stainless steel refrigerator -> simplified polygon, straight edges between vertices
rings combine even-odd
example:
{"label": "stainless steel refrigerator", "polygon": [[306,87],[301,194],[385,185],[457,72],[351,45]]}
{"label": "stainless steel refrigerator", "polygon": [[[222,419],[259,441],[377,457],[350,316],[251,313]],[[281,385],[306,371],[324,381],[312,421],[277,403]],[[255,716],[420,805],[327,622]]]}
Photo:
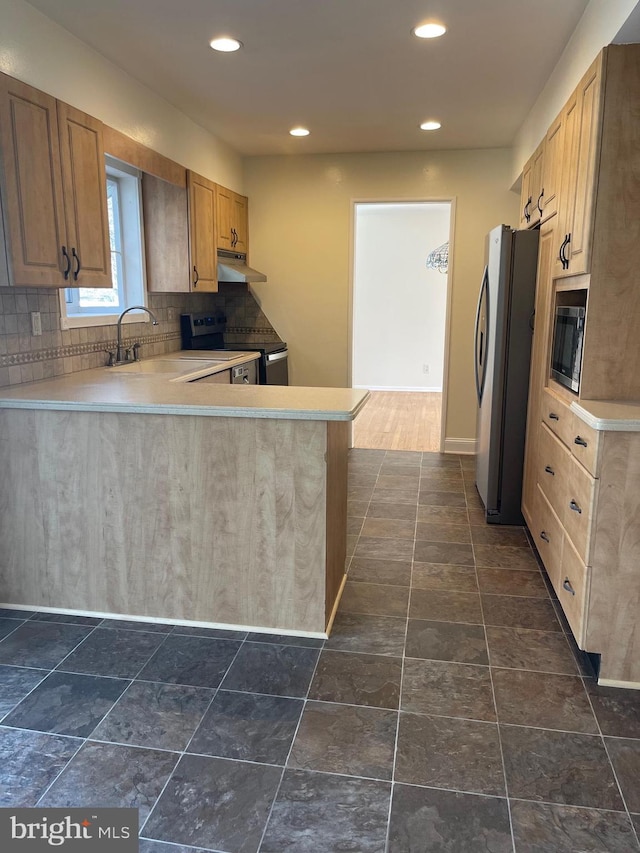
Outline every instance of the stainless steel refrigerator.
{"label": "stainless steel refrigerator", "polygon": [[487,234],[486,263],[481,283],[475,327],[475,377],[478,405],[476,440],[476,486],[485,508],[487,522],[501,524],[522,524],[521,499],[530,361],[532,338],[539,231],[514,231],[508,226],[500,225]]}

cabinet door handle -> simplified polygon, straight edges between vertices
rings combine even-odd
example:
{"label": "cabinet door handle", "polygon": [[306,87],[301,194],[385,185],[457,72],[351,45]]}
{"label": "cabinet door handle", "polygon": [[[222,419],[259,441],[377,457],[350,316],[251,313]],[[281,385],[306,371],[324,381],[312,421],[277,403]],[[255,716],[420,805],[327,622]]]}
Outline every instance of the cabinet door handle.
{"label": "cabinet door handle", "polygon": [[553,476],[555,476],[555,471],[550,467],[552,466],[546,465],[544,469],[545,472]]}
{"label": "cabinet door handle", "polygon": [[531,216],[528,210],[528,209],[532,202],[532,197],[530,196],[527,201],[524,207],[523,212],[526,222],[529,223]]}
{"label": "cabinet door handle", "polygon": [[574,440],[574,444],[579,445],[586,448],[588,446],[588,442],[585,440],[579,435],[577,435]]}
{"label": "cabinet door handle", "polygon": [[580,506],[578,505],[574,499],[570,499],[569,506],[571,510],[576,512],[580,514],[582,514],[582,510]]}
{"label": "cabinet door handle", "polygon": [[559,421],[559,415],[553,412],[550,412],[548,416],[550,420]]}
{"label": "cabinet door handle", "polygon": [[71,269],[71,259],[67,251],[66,246],[63,245],[61,248],[63,258],[66,262],[66,266],[64,270],[63,269],[63,274],[64,280],[68,280]]}
{"label": "cabinet door handle", "polygon": [[540,193],[537,201],[536,206],[541,216],[543,215],[543,211],[540,205],[541,200],[544,196],[544,188]]}
{"label": "cabinet door handle", "polygon": [[540,537],[541,539],[548,543],[550,542],[550,539],[547,533],[543,530],[542,532],[541,530]]}
{"label": "cabinet door handle", "polygon": [[76,266],[73,273],[73,277],[75,281],[77,281],[81,269],[81,265],[79,257],[76,251],[74,246],[72,249],[72,256],[76,264]]}
{"label": "cabinet door handle", "polygon": [[565,578],[562,585],[564,589],[568,592],[573,596],[576,594],[574,589],[568,577],[565,577]]}
{"label": "cabinet door handle", "polygon": [[562,269],[568,269],[569,265],[569,260],[566,256],[564,250],[570,240],[570,234],[566,234],[564,239],[560,247],[559,254],[559,259],[562,265]]}
{"label": "cabinet door handle", "polygon": [[193,282],[193,286],[196,287],[199,280],[199,277],[196,266],[194,264],[193,268],[194,278]]}

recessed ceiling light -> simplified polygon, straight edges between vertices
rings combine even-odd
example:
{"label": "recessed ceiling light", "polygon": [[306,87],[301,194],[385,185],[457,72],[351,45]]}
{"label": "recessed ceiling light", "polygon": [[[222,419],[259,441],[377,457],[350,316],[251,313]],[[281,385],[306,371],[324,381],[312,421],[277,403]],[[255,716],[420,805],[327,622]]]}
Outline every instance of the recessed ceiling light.
{"label": "recessed ceiling light", "polygon": [[419,38],[427,39],[441,37],[446,31],[446,27],[440,24],[433,22],[431,22],[418,26],[412,30],[413,34]]}
{"label": "recessed ceiling light", "polygon": [[304,137],[309,135],[310,131],[303,127],[294,127],[289,131],[290,135],[298,137]]}
{"label": "recessed ceiling light", "polygon": [[229,37],[219,37],[221,38],[216,38],[210,41],[210,47],[215,50],[221,52],[233,52],[238,50],[242,47],[242,43],[237,39]]}
{"label": "recessed ceiling light", "polygon": [[432,119],[431,121],[426,121],[421,124],[420,127],[421,130],[430,131],[436,130],[441,128],[441,123]]}

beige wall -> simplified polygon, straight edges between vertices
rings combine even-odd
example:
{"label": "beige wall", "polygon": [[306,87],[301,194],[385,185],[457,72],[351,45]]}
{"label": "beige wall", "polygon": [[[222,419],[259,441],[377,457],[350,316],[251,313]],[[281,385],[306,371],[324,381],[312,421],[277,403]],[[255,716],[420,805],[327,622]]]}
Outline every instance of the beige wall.
{"label": "beige wall", "polygon": [[189,168],[234,190],[242,191],[242,159],[236,152],[68,32],[22,0],[0,0],[0,70],[87,112],[142,143]]}
{"label": "beige wall", "polygon": [[[245,160],[245,188],[250,198],[251,263],[268,274],[268,282],[254,286],[254,292],[278,333],[289,343],[291,380],[298,385],[344,386],[348,383],[352,221],[354,201],[379,200],[455,200],[452,278],[451,327],[446,438],[451,439],[474,439],[476,406],[473,377],[473,331],[479,283],[483,267],[485,234],[496,224],[517,222],[518,198],[508,190],[512,159],[510,149],[493,150],[274,157],[256,157]],[[402,314],[412,307],[397,303],[390,284],[388,310]]]}

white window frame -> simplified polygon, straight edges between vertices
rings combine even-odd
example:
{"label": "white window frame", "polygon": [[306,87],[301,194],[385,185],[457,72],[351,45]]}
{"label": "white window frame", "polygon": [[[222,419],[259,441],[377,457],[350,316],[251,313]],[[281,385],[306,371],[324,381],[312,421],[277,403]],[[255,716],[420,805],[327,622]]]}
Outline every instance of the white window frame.
{"label": "white window frame", "polygon": [[[147,305],[146,274],[144,251],[144,236],[142,211],[141,172],[133,167],[107,155],[105,159],[107,179],[115,181],[118,188],[118,208],[119,228],[115,239],[116,250],[121,260],[118,265],[121,285],[120,304],[109,311],[101,307],[67,313],[69,298],[77,297],[79,288],[59,289],[61,328],[68,329],[109,325],[115,325],[122,311],[133,305]],[[123,318],[123,322],[147,322],[151,319],[146,312],[132,311]],[[114,260],[112,252],[112,265]]]}

